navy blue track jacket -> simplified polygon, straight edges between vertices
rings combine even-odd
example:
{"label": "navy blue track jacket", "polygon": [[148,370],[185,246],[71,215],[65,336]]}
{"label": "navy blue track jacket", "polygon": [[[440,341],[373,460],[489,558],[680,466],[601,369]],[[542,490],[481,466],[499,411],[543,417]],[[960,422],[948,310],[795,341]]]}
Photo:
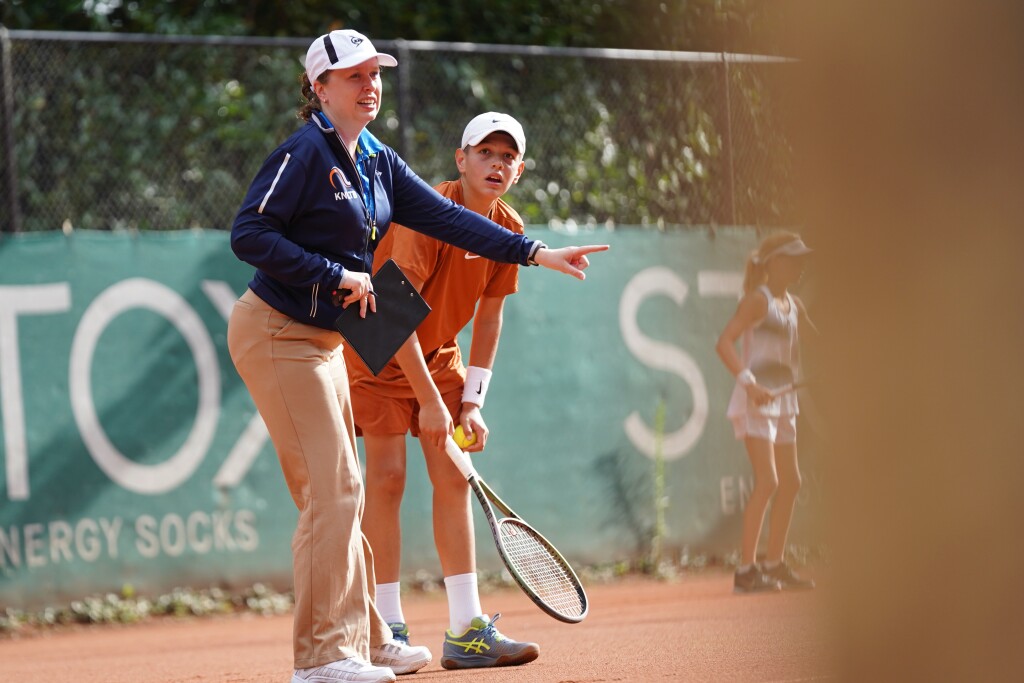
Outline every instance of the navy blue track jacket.
{"label": "navy blue track jacket", "polygon": [[345,269],[371,273],[374,250],[393,221],[496,261],[525,265],[534,241],[512,232],[441,196],[409,168],[395,152],[364,129],[358,143],[373,195],[370,202],[364,202],[359,174],[326,118],[316,115],[269,156],[252,182],[232,227],[231,246],[237,257],[258,269],[248,286],[268,304],[298,321],[330,330],[341,309],[331,304],[331,291],[338,287]]}

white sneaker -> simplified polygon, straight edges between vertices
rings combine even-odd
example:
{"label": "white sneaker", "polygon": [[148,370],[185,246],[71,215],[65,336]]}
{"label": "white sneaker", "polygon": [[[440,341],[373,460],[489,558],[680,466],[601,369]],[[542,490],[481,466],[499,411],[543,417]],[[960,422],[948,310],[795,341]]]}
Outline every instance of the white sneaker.
{"label": "white sneaker", "polygon": [[392,683],[397,680],[390,668],[374,666],[356,657],[352,657],[319,666],[295,670],[290,683]]}
{"label": "white sneaker", "polygon": [[413,646],[396,639],[394,639],[378,647],[370,647],[371,660],[373,664],[390,668],[397,675],[406,674],[415,672],[430,663],[432,656],[428,648],[421,646]]}

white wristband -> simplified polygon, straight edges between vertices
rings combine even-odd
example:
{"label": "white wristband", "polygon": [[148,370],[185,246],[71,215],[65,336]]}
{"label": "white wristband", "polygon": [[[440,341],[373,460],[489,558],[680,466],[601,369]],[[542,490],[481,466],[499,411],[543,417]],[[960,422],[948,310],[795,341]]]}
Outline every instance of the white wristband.
{"label": "white wristband", "polygon": [[739,373],[736,377],[738,383],[744,387],[752,385],[756,383],[756,378],[750,369],[746,368]]}
{"label": "white wristband", "polygon": [[467,374],[462,399],[463,403],[473,403],[482,408],[492,374],[490,369],[470,365],[467,369]]}

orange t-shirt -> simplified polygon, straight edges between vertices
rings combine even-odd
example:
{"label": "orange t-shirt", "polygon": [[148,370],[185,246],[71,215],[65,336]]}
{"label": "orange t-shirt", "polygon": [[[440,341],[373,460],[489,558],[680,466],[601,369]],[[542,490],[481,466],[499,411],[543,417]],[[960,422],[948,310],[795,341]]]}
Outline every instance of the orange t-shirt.
{"label": "orange t-shirt", "polygon": [[[424,282],[421,294],[432,309],[416,332],[432,377],[441,393],[460,387],[464,379],[461,353],[456,340],[458,334],[473,317],[477,303],[482,296],[505,296],[518,291],[518,265],[495,262],[397,224],[393,224],[376,249],[373,267],[375,273],[390,257],[408,274]],[[382,396],[407,397],[413,395],[411,387],[394,358],[375,378],[347,344],[344,350],[351,384],[376,391]],[[524,233],[523,221],[517,212],[499,198],[487,218],[517,233]],[[441,194],[460,204],[464,204],[461,181],[445,181],[434,188]]]}

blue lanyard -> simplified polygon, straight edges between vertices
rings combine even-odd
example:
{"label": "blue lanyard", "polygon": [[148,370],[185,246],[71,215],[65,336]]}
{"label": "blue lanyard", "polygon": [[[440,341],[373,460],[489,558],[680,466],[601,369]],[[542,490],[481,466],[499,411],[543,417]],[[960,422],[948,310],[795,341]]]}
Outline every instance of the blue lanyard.
{"label": "blue lanyard", "polygon": [[370,179],[366,169],[368,162],[372,155],[366,153],[362,144],[357,145],[355,160],[356,169],[362,185],[364,201],[370,217],[372,217],[372,227],[373,233],[370,239],[376,239],[375,216],[375,201]]}
{"label": "blue lanyard", "polygon": [[359,136],[354,157],[345,151],[343,141],[331,122],[323,112],[316,112],[327,130],[333,131],[335,140],[342,153],[349,157],[353,163],[360,180],[362,191],[361,196],[367,224],[371,231],[370,237],[371,241],[377,240],[375,202],[372,183],[367,170],[367,162],[379,152],[380,142],[365,130]]}

